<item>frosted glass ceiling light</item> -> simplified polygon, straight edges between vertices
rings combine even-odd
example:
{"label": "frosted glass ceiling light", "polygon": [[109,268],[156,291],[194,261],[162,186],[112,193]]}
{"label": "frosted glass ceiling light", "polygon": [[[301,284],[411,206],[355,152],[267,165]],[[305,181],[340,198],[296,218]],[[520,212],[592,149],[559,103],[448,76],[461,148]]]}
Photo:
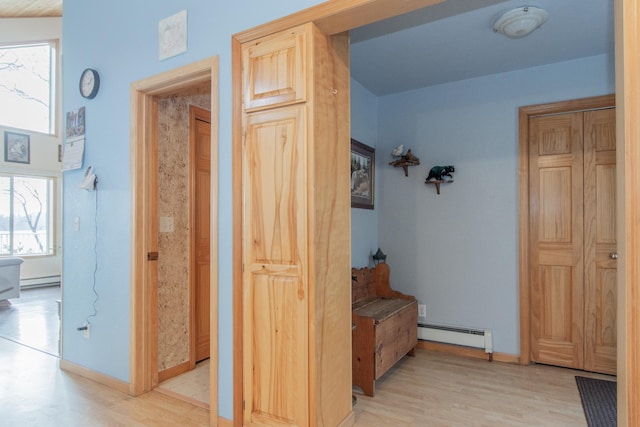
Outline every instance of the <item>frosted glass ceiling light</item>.
{"label": "frosted glass ceiling light", "polygon": [[509,11],[502,15],[495,23],[493,28],[495,32],[501,33],[510,38],[521,38],[526,36],[542,25],[548,19],[548,13],[544,10],[536,7],[528,6],[524,6]]}

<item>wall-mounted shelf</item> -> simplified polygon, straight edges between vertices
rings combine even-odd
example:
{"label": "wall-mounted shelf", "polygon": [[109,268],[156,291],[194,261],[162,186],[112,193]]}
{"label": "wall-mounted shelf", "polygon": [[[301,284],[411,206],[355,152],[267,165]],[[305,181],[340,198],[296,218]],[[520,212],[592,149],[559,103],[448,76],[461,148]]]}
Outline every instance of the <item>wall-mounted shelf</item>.
{"label": "wall-mounted shelf", "polygon": [[452,180],[428,180],[430,181],[425,181],[426,184],[435,184],[438,196],[440,193],[440,184],[443,183],[450,183],[455,182]]}
{"label": "wall-mounted shelf", "polygon": [[408,174],[408,167],[413,166],[420,165],[420,159],[413,155],[410,148],[406,154],[399,158],[399,159],[389,163],[389,165],[396,167],[402,167],[407,178]]}

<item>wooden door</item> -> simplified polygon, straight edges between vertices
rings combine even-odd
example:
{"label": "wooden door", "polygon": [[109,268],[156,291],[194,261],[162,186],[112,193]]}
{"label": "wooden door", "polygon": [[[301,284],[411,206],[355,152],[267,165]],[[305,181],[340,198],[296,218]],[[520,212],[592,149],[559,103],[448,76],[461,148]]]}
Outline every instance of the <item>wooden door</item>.
{"label": "wooden door", "polygon": [[611,374],[616,374],[616,258],[615,199],[616,189],[615,108],[530,118],[530,169],[531,303],[531,361]]}
{"label": "wooden door", "polygon": [[303,104],[253,113],[245,116],[243,156],[243,248],[244,252],[243,295],[243,372],[244,425],[297,426],[308,426],[309,410],[308,335],[309,311],[307,227],[306,108]]}
{"label": "wooden door", "polygon": [[585,224],[585,370],[616,374],[616,349],[617,345],[616,310],[617,305],[616,278],[617,274],[616,219],[616,150],[615,108],[584,112],[584,132]]}
{"label": "wooden door", "polygon": [[210,112],[192,107],[191,115],[193,158],[193,201],[193,248],[193,270],[192,275],[194,283],[192,288],[194,292],[194,315],[193,332],[195,339],[195,362],[209,358],[210,354],[210,207],[211,203],[210,196],[211,155],[210,138],[211,129],[210,120]]}
{"label": "wooden door", "polygon": [[531,361],[579,369],[583,368],[583,327],[584,323],[583,282],[584,261],[583,248],[583,134],[582,113],[575,113],[532,118],[530,122],[530,191],[531,291]]}

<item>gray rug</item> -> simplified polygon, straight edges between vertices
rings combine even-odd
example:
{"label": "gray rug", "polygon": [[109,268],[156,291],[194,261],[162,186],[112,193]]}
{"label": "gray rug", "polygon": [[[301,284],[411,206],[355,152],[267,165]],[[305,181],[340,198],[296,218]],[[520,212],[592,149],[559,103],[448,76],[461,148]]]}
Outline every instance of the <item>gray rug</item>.
{"label": "gray rug", "polygon": [[589,427],[617,427],[617,399],[616,382],[577,376],[575,378],[580,395],[587,423]]}

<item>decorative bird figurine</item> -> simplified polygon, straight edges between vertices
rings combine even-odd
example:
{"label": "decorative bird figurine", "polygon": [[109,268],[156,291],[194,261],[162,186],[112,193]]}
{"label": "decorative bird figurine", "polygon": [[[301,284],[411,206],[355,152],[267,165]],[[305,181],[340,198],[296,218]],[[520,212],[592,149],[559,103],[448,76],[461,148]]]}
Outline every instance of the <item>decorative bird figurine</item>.
{"label": "decorative bird figurine", "polygon": [[391,153],[392,157],[401,157],[403,153],[404,149],[404,144],[401,144],[394,148]]}

